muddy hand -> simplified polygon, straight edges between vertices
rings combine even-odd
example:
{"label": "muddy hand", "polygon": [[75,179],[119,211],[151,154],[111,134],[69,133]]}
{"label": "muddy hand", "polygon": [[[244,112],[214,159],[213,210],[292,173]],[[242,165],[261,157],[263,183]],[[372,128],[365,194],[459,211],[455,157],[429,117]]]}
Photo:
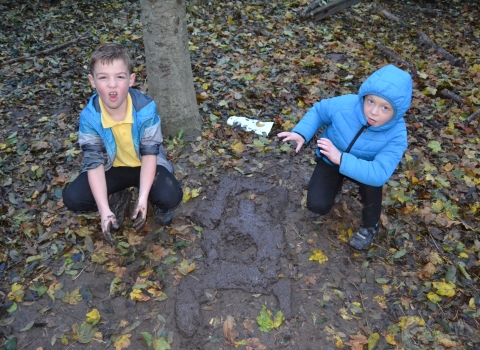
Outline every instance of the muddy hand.
{"label": "muddy hand", "polygon": [[145,206],[140,204],[137,201],[134,212],[132,216],[133,226],[136,231],[136,232],[140,232],[144,227],[146,222],[146,216],[147,211]]}
{"label": "muddy hand", "polygon": [[115,215],[112,214],[107,217],[102,223],[102,230],[103,236],[105,241],[112,246],[116,246],[116,242],[112,235],[112,231],[117,230],[119,228]]}

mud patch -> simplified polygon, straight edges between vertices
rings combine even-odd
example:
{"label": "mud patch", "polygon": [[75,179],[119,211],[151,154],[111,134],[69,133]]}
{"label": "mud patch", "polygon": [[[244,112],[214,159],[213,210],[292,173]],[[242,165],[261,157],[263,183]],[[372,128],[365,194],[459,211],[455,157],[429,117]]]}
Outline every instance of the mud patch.
{"label": "mud patch", "polygon": [[288,203],[288,191],[283,188],[238,176],[231,175],[223,178],[216,186],[216,190],[211,191],[193,215],[192,219],[204,228],[201,246],[205,256],[204,265],[196,275],[198,279],[186,278],[180,282],[176,296],[175,317],[178,328],[185,337],[193,337],[208,324],[209,317],[201,311],[209,302],[208,295],[212,295],[210,291],[225,291],[238,290],[250,293],[273,294],[278,302],[277,308],[281,310],[288,319],[292,316],[291,297],[291,281],[287,278],[279,278],[282,266],[286,266],[284,229],[282,225],[285,215],[284,211],[285,203]]}

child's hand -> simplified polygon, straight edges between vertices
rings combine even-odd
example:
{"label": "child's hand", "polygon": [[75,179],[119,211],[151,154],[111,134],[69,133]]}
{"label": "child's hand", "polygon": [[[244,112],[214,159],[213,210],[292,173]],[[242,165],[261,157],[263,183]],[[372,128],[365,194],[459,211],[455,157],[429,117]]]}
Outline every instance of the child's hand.
{"label": "child's hand", "polygon": [[134,229],[138,232],[142,230],[145,225],[147,216],[147,199],[143,200],[139,198],[136,203],[134,211],[132,217]]}
{"label": "child's hand", "polygon": [[115,215],[111,212],[104,215],[106,216],[101,216],[101,225],[103,236],[105,241],[112,246],[113,246],[117,243],[116,242],[111,233],[112,231],[117,230],[118,230],[119,226],[117,222]]}
{"label": "child's hand", "polygon": [[305,141],[303,137],[300,135],[294,132],[282,132],[277,135],[280,138],[284,138],[283,141],[284,142],[291,141],[295,141],[297,145],[295,151],[297,153],[299,152]]}
{"label": "child's hand", "polygon": [[342,152],[339,151],[328,138],[320,138],[317,142],[318,147],[320,147],[320,153],[321,153],[327,157],[328,157],[331,162],[337,165],[340,165],[341,158]]}

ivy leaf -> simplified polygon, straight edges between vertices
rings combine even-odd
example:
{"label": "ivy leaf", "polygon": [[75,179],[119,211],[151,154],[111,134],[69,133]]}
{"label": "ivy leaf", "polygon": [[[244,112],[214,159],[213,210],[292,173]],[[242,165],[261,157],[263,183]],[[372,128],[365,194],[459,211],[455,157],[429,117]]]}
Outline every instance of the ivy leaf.
{"label": "ivy leaf", "polygon": [[263,332],[269,332],[274,329],[279,327],[285,319],[284,314],[280,311],[279,311],[273,316],[272,312],[269,310],[263,305],[260,314],[261,315],[256,318],[258,324],[260,325],[259,330]]}

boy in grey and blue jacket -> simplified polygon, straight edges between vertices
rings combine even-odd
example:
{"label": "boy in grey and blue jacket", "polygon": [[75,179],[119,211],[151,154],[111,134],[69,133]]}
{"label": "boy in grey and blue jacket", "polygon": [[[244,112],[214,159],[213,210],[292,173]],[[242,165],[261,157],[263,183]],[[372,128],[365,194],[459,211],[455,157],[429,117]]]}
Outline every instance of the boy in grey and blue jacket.
{"label": "boy in grey and blue jacket", "polygon": [[80,114],[79,131],[79,143],[83,152],[84,170],[63,193],[63,200],[66,207],[73,211],[87,211],[98,210],[100,214],[102,232],[105,240],[111,244],[116,244],[111,232],[121,227],[132,196],[131,187],[138,187],[138,195],[133,212],[132,219],[134,228],[139,232],[146,223],[148,203],[151,203],[156,221],[162,225],[169,225],[172,220],[171,209],[177,206],[183,198],[181,187],[173,175],[173,166],[167,161],[165,151],[162,145],[163,140],[159,118],[155,103],[151,98],[132,88],[135,78],[128,53],[117,44],[105,44],[96,49],[91,55],[89,81],[97,93],[91,97],[87,106]]}

